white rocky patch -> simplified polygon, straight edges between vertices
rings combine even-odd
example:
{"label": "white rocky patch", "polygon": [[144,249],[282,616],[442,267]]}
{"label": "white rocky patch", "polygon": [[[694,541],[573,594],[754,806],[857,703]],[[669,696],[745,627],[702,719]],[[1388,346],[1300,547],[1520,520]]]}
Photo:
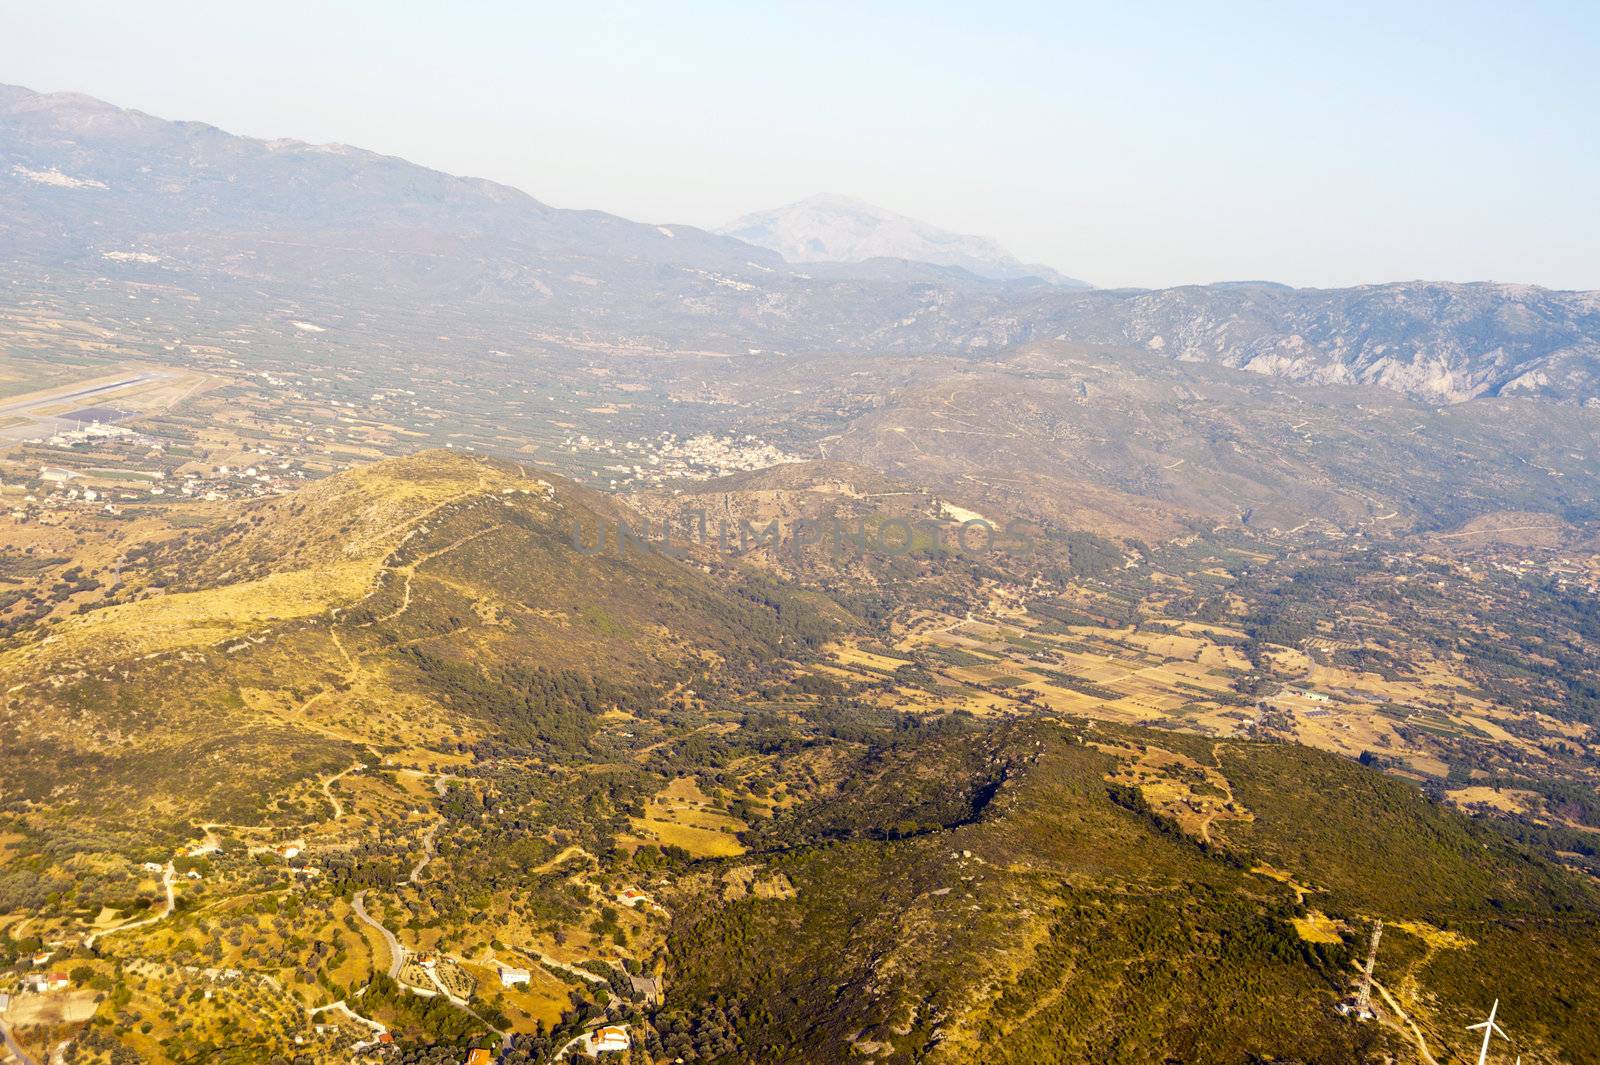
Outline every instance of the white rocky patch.
{"label": "white rocky patch", "polygon": [[155,264],[162,261],[160,256],[142,252],[126,251],[107,251],[101,253],[103,259],[115,262],[129,262],[149,264]]}
{"label": "white rocky patch", "polygon": [[715,284],[722,287],[729,288],[739,291],[753,291],[756,286],[719,273],[698,269],[693,269],[689,271],[703,277]]}
{"label": "white rocky patch", "polygon": [[1524,390],[1534,390],[1550,386],[1550,378],[1542,371],[1536,370],[1521,375],[1506,383],[1501,390],[1502,394]]}
{"label": "white rocky patch", "polygon": [[1387,356],[1376,361],[1366,368],[1362,376],[1366,382],[1448,403],[1458,403],[1474,397],[1485,389],[1486,385],[1474,386],[1464,375],[1454,372],[1443,358],[1427,358],[1419,354],[1409,361]]}
{"label": "white rocky patch", "polygon": [[19,176],[35,183],[59,188],[82,189],[106,189],[110,186],[97,180],[70,176],[53,167],[46,170],[34,170],[18,164],[13,166],[12,171]]}
{"label": "white rocky patch", "polygon": [[964,523],[976,521],[989,523],[987,519],[980,513],[950,504],[941,500],[937,502],[940,517]]}

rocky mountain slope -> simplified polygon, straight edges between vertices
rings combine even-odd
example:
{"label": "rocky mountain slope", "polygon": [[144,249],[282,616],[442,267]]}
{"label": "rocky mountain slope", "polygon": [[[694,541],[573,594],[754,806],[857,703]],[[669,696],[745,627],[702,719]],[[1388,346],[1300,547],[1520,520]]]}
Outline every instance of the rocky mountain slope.
{"label": "rocky mountain slope", "polygon": [[[1197,528],[1246,527],[1263,535],[1311,528],[1389,534],[1412,528],[1442,528],[1507,507],[1586,516],[1600,487],[1591,456],[1600,444],[1600,411],[1509,396],[1438,407],[1373,387],[1307,385],[1203,363],[1175,360],[1131,347],[1035,342],[985,360],[929,357],[856,357],[848,375],[831,375],[827,358],[790,360],[780,369],[736,362],[720,378],[726,393],[754,411],[748,422],[765,438],[790,433],[791,447],[924,487],[959,505],[1006,521],[1013,516],[1102,535],[1161,540]],[[751,496],[710,482],[697,491],[735,491],[735,500]]]}
{"label": "rocky mountain slope", "polygon": [[748,214],[721,228],[718,232],[779,253],[790,262],[860,262],[881,257],[957,267],[983,278],[1002,281],[1035,278],[1071,288],[1085,288],[1087,283],[1062,275],[1048,266],[1025,264],[992,239],[954,233],[852,198],[833,194],[821,194],[782,207]]}
{"label": "rocky mountain slope", "polygon": [[[1261,282],[1146,291],[1079,290],[1027,280],[990,280],[962,268],[892,259],[794,266],[769,249],[685,226],[640,224],[599,212],[554,209],[504,185],[451,176],[354,148],[241,138],[196,122],[169,122],[79,96],[0,87],[0,237],[11,252],[0,271],[12,293],[65,293],[76,301],[126,309],[128,296],[158,288],[220,325],[296,311],[360,325],[375,346],[405,346],[457,334],[479,337],[484,348],[512,351],[530,342],[719,352],[951,354],[980,359],[1040,338],[1139,346],[1174,359],[1213,362],[1313,382],[1369,382],[1436,403],[1512,393],[1579,403],[1600,401],[1600,295],[1496,284],[1401,283],[1334,290],[1297,290]],[[152,344],[173,312],[158,305],[148,310]],[[825,248],[831,255],[871,251],[863,244]]]}
{"label": "rocky mountain slope", "polygon": [[1433,402],[1455,402],[1486,395],[1527,395],[1579,400],[1594,399],[1600,375],[1600,292],[1558,292],[1527,285],[1414,281],[1343,289],[1294,289],[1262,282],[1112,294],[1067,305],[1039,306],[1038,329],[1078,342],[1132,344],[1181,361],[1215,363],[1318,384],[1373,383]]}

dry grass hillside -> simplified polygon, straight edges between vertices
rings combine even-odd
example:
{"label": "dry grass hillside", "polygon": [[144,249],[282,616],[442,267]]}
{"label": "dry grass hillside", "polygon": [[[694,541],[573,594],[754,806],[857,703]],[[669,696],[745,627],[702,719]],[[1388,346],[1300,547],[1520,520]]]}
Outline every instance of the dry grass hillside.
{"label": "dry grass hillside", "polygon": [[601,711],[641,703],[697,672],[770,654],[793,632],[794,612],[782,622],[770,593],[712,579],[687,564],[647,550],[584,554],[573,547],[571,526],[613,526],[622,514],[605,498],[519,466],[432,452],[352,470],[297,495],[237,508],[129,563],[119,602],[56,622],[0,651],[0,685],[7,691],[0,731],[29,758],[0,785],[2,795],[97,818],[107,798],[166,823],[273,804],[298,781],[395,747],[446,746],[497,735],[530,744],[580,745]]}

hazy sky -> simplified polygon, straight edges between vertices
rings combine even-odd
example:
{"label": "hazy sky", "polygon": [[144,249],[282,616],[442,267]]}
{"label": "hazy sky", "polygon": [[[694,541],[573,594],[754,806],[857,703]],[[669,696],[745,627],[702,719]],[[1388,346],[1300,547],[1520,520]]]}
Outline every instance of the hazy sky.
{"label": "hazy sky", "polygon": [[265,4],[8,0],[0,17],[0,80],[43,90],[78,90],[167,118],[200,119],[246,135],[353,143],[454,172],[498,179],[557,206],[597,207],[644,221],[720,225],[740,214],[826,191],[850,194],[951,229],[994,236],[1020,256],[1103,285],[1155,285],[1256,277],[1319,286],[1414,278],[1517,281],[1600,289],[1600,6],[1589,4],[1312,4],[942,3],[536,3],[280,2]]}

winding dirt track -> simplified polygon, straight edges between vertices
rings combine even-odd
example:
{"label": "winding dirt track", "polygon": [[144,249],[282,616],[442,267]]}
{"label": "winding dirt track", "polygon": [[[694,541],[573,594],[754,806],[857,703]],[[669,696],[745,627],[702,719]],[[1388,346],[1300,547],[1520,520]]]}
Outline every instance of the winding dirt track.
{"label": "winding dirt track", "polygon": [[421,875],[426,867],[436,856],[436,838],[439,831],[445,824],[445,820],[440,820],[428,829],[423,838],[423,855],[410,871],[408,879],[410,883],[415,884],[419,883]]}
{"label": "winding dirt track", "polygon": [[358,762],[332,776],[324,778],[320,781],[320,787],[325,797],[333,808],[333,820],[338,820],[344,818],[345,812],[342,802],[332,788],[333,784],[349,774],[365,768],[365,762]]}
{"label": "winding dirt track", "polygon": [[109,935],[151,925],[164,920],[172,914],[175,908],[176,900],[175,892],[176,872],[173,864],[170,860],[163,869],[163,884],[167,898],[162,912],[156,915],[126,923],[98,933],[93,933],[85,938],[84,945],[92,948],[96,941]]}
{"label": "winding dirt track", "polygon": [[1374,978],[1373,985],[1379,992],[1384,1001],[1398,1018],[1408,1027],[1416,1042],[1419,1054],[1424,1065],[1440,1065],[1432,1055],[1420,1027],[1413,1021],[1386,987]]}

